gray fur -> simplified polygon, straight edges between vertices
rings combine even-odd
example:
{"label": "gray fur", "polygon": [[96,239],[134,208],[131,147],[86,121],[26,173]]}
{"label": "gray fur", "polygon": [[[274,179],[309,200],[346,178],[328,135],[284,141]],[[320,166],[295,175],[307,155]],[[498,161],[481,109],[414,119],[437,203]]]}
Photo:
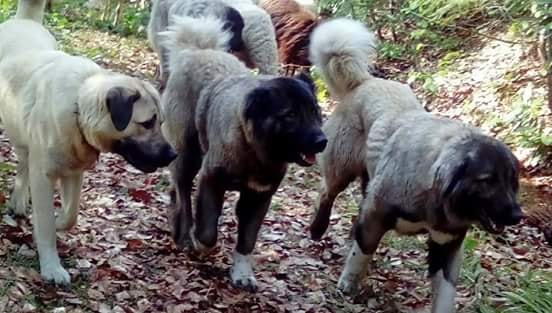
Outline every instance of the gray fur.
{"label": "gray fur", "polygon": [[245,59],[246,63],[253,67],[258,67],[260,74],[269,74],[274,75],[278,73],[279,65],[275,30],[271,20],[270,15],[251,0],[221,0],[238,10],[242,16],[244,20],[243,38],[246,47],[245,52],[248,54],[240,56],[241,59]]}
{"label": "gray fur", "polygon": [[160,61],[160,78],[163,83],[167,81],[169,65],[168,62],[168,48],[164,46],[162,32],[166,31],[172,23],[172,16],[186,16],[193,17],[210,16],[223,19],[229,6],[220,0],[154,0],[152,3],[152,11],[148,26],[148,39],[154,51],[159,55]]}
{"label": "gray fur", "polygon": [[[310,230],[315,238],[321,236],[327,225],[327,219],[333,198],[328,201],[328,193],[332,198],[364,169],[369,179],[365,184],[360,214],[354,229],[355,240],[338,284],[339,289],[350,293],[356,291],[383,236],[389,229],[405,235],[429,232],[429,270],[434,291],[432,313],[454,313],[455,288],[461,264],[461,245],[469,226],[476,224],[491,232],[499,232],[504,226],[518,223],[522,215],[516,200],[518,177],[517,160],[504,144],[472,127],[457,121],[432,115],[421,107],[408,87],[395,82],[374,78],[368,72],[368,67],[358,66],[370,56],[368,47],[358,47],[362,43],[371,45],[369,32],[358,22],[342,19],[324,23],[313,35],[311,52],[335,96],[342,100],[324,128],[329,138],[329,147],[320,159],[326,188],[322,191],[320,208]],[[356,147],[363,143],[364,151]]]}
{"label": "gray fur", "polygon": [[[321,118],[310,88],[301,80],[252,74],[236,57],[223,51],[223,40],[229,38],[220,20],[205,17],[197,19],[187,17],[175,20],[177,24],[164,34],[170,48],[170,73],[166,90],[162,97],[162,107],[167,120],[163,125],[163,132],[170,143],[180,153],[170,167],[174,190],[171,194],[172,205],[170,218],[173,238],[179,246],[190,246],[199,251],[205,251],[216,245],[218,220],[223,206],[224,194],[227,190],[239,190],[241,195],[235,211],[238,217],[238,230],[237,243],[231,271],[232,283],[239,287],[251,290],[257,288],[249,256],[255,245],[257,234],[270,204],[271,199],[285,174],[289,160],[275,154],[271,147],[282,142],[274,129],[282,129],[280,121],[291,116],[291,121],[309,136],[315,133],[317,147],[325,146],[325,138],[320,130]],[[288,149],[304,160],[312,160],[319,149],[295,151]],[[192,212],[192,182],[199,171],[198,189],[194,216]],[[302,149],[310,149],[312,143],[308,140]],[[306,121],[311,114],[314,118]]]}

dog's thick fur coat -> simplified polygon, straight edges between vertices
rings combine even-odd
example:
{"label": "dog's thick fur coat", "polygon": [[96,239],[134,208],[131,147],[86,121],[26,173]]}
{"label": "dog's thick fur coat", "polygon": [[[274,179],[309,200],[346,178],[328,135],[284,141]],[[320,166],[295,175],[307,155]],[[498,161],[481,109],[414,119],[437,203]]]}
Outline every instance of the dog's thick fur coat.
{"label": "dog's thick fur coat", "polygon": [[[232,283],[236,286],[252,290],[257,287],[249,256],[254,247],[257,235],[272,198],[286,172],[288,162],[310,165],[315,161],[314,155],[325,147],[326,140],[320,128],[321,116],[310,85],[299,79],[270,76],[255,76],[234,56],[224,52],[230,35],[223,31],[220,20],[207,17],[196,19],[186,17],[175,19],[175,25],[166,33],[170,55],[170,75],[166,90],[162,97],[162,107],[167,118],[162,131],[180,154],[170,167],[174,188],[171,197],[173,207],[170,219],[175,242],[182,247],[191,244],[194,249],[203,251],[213,247],[217,240],[217,223],[221,212],[226,190],[240,190],[240,197],[236,209],[238,220],[238,235],[231,273]],[[199,171],[198,188],[194,218],[192,218],[192,181]]]}
{"label": "dog's thick fur coat", "polygon": [[251,0],[221,0],[239,11],[244,20],[244,27],[242,35],[244,41],[245,47],[243,51],[246,55],[241,54],[237,56],[244,60],[249,67],[257,67],[260,74],[267,74],[274,75],[278,73],[279,67],[278,53],[275,30],[270,17],[268,13],[258,6]]}
{"label": "dog's thick fur coat", "polygon": [[312,237],[319,240],[327,228],[334,200],[350,183],[359,177],[363,177],[363,186],[367,180],[366,148],[365,141],[372,125],[381,115],[387,112],[409,109],[422,109],[411,89],[402,83],[373,77],[369,70],[375,57],[376,42],[372,33],[367,33],[361,24],[350,24],[348,20],[333,20],[330,28],[323,24],[316,29],[311,40],[310,50],[311,60],[317,67],[326,83],[332,96],[340,102],[324,124],[323,129],[328,138],[328,146],[319,156],[318,161],[323,179],[318,202],[318,212],[311,226]]}
{"label": "dog's thick fur coat", "polygon": [[162,85],[166,83],[169,75],[168,70],[169,65],[168,62],[169,57],[167,48],[164,46],[161,33],[167,30],[172,23],[172,16],[181,17],[188,16],[193,17],[210,16],[218,18],[225,23],[225,28],[232,34],[228,48],[231,51],[239,52],[244,49],[244,45],[242,37],[242,32],[244,25],[243,19],[237,10],[226,4],[221,0],[152,0],[152,11],[148,26],[148,39],[151,46],[158,55],[160,59],[159,73]]}
{"label": "dog's thick fur coat", "polygon": [[[14,189],[10,201],[10,207],[18,215],[25,215],[29,202],[29,187],[32,200],[34,235],[38,250],[41,273],[44,279],[60,284],[68,284],[70,280],[68,272],[62,267],[56,248],[56,229],[69,229],[77,222],[83,171],[94,166],[100,152],[114,152],[120,154],[136,167],[148,172],[169,164],[176,155],[160,133],[159,95],[150,84],[124,75],[109,72],[88,59],[69,55],[57,50],[54,38],[41,24],[45,0],[20,0],[16,17],[0,25],[0,115],[6,132],[15,150],[19,161]],[[53,203],[54,186],[59,181],[61,185],[62,212],[55,217]]]}
{"label": "dog's thick fur coat", "polygon": [[329,211],[334,198],[350,181],[364,172],[363,196],[360,215],[354,227],[354,243],[337,286],[345,292],[354,292],[369,269],[373,254],[384,234],[393,229],[403,234],[429,233],[429,273],[432,280],[433,296],[432,313],[454,313],[455,287],[461,265],[461,247],[465,234],[471,225],[476,224],[491,232],[500,232],[505,226],[518,223],[522,216],[516,197],[518,186],[518,166],[516,158],[504,144],[461,122],[434,116],[424,110],[406,85],[373,77],[369,73],[369,65],[366,60],[373,58],[375,43],[372,35],[360,22],[344,19],[336,19],[322,24],[313,33],[310,52],[313,63],[319,68],[333,95],[341,101],[324,127],[329,139],[328,147],[320,159],[325,183],[322,189],[319,211],[311,227],[313,236],[319,238],[328,225]]}

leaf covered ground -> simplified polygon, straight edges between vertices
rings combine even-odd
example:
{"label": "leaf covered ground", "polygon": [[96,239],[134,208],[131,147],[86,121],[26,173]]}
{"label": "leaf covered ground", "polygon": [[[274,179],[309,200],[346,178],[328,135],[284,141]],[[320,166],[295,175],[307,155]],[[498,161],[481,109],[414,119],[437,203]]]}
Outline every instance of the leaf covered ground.
{"label": "leaf covered ground", "polygon": [[[429,306],[429,284],[426,278],[424,236],[400,238],[390,232],[378,250],[374,270],[366,284],[366,291],[354,299],[342,296],[335,288],[350,243],[349,230],[357,210],[358,186],[353,186],[341,195],[336,203],[330,231],[320,243],[309,240],[307,228],[316,199],[319,180],[317,169],[292,166],[273,200],[272,207],[261,230],[254,255],[259,291],[253,295],[230,287],[228,275],[235,240],[236,222],[232,209],[238,194],[228,192],[223,216],[220,222],[218,246],[211,255],[204,257],[178,250],[170,239],[167,219],[169,174],[165,171],[144,175],[127,165],[116,155],[103,155],[94,170],[86,174],[78,225],[71,231],[58,233],[58,245],[61,257],[72,278],[72,287],[65,289],[57,289],[41,282],[31,226],[27,219],[15,219],[3,213],[0,228],[0,312],[165,312],[169,313],[190,312],[421,312]],[[466,257],[461,276],[457,300],[461,312],[497,312],[510,301],[508,292],[518,293],[529,285],[550,292],[552,279],[552,249],[547,245],[541,232],[532,226],[522,223],[496,238],[474,229],[465,241]],[[477,125],[477,121],[456,106],[462,98],[472,97],[481,111],[486,107],[479,102],[500,101],[488,90],[488,84],[513,82],[511,88],[527,88],[527,81],[517,82],[506,74],[516,70],[534,71],[533,63],[528,60],[527,51],[502,45],[489,55],[484,53],[497,42],[482,42],[481,53],[472,53],[453,64],[456,68],[439,81],[440,95],[432,98],[430,107],[441,114],[462,118]],[[65,50],[88,56],[104,66],[148,79],[152,79],[157,59],[143,40],[123,38],[109,34],[89,30],[57,33]],[[552,205],[552,193],[549,172],[527,173],[522,182],[521,198],[525,211]],[[0,137],[0,185],[4,200],[9,197],[15,171],[16,158],[4,133]],[[541,87],[537,85],[532,90],[537,96]]]}

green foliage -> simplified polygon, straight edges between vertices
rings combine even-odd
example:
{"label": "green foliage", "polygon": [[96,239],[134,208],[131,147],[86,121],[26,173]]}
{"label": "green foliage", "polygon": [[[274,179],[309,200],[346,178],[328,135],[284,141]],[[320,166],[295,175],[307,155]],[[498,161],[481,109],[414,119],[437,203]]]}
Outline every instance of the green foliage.
{"label": "green foliage", "polygon": [[529,165],[535,165],[541,161],[552,155],[552,129],[546,126],[543,120],[545,105],[543,99],[533,99],[525,100],[519,95],[513,99],[510,112],[505,116],[504,121],[505,125],[510,125],[507,132],[503,136],[506,141],[511,144],[517,146],[530,149],[532,150],[532,157],[529,161]]}
{"label": "green foliage", "polygon": [[316,96],[319,103],[326,103],[330,97],[329,92],[325,83],[320,75],[317,70],[313,66],[311,69],[311,76],[315,84],[316,90]]}
{"label": "green foliage", "polygon": [[513,291],[505,292],[504,294],[508,301],[506,305],[507,309],[502,312],[507,313],[516,313],[520,312],[527,313],[547,313],[552,312],[552,274],[545,272],[529,272],[524,275],[519,275],[516,282],[517,288]]}
{"label": "green foliage", "polygon": [[512,21],[516,19],[525,19],[529,25],[534,26],[534,19],[528,19],[534,7],[544,7],[538,4],[541,0],[437,0],[351,0],[320,0],[320,7],[322,12],[330,12],[335,16],[347,16],[364,21],[384,39],[380,51],[380,56],[390,59],[405,59],[412,58],[413,63],[417,62],[418,56],[423,53],[440,54],[458,50],[463,40],[454,34],[468,36],[476,32],[476,27],[484,23],[491,18]]}
{"label": "green foliage", "polygon": [[409,73],[409,76],[407,82],[410,84],[414,82],[420,83],[422,88],[427,92],[431,94],[433,94],[437,93],[438,89],[438,87],[435,81],[434,74],[428,72],[420,71],[422,72],[414,71]]}
{"label": "green foliage", "polygon": [[4,21],[15,14],[16,6],[16,2],[14,1],[0,1],[0,22]]}

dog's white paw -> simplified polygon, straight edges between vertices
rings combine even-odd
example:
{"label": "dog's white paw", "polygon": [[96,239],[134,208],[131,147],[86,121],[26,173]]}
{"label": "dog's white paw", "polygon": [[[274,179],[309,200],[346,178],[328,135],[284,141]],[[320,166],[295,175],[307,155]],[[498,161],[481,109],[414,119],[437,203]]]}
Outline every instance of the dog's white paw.
{"label": "dog's white paw", "polygon": [[68,272],[59,264],[48,264],[41,268],[41,275],[44,280],[49,282],[53,282],[57,285],[70,285],[70,276]]}
{"label": "dog's white paw", "polygon": [[234,251],[233,264],[230,273],[232,285],[238,288],[253,292],[257,291],[257,284],[251,263],[249,255],[244,255]]}
{"label": "dog's white paw", "polygon": [[359,275],[355,275],[349,274],[344,272],[340,277],[338,283],[338,289],[342,291],[344,294],[351,295],[355,295],[358,291],[359,282],[360,278]]}

